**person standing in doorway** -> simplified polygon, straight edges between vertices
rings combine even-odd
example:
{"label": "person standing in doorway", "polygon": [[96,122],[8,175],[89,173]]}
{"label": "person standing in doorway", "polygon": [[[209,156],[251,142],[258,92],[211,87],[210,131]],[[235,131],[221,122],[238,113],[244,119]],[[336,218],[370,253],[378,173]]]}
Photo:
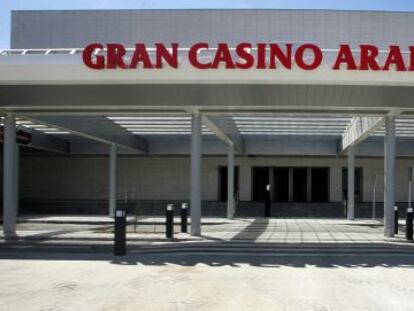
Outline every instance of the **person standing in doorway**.
{"label": "person standing in doorway", "polygon": [[265,196],[265,210],[264,217],[268,218],[269,216],[270,218],[271,208],[271,200],[270,191],[270,187],[269,183],[266,187]]}

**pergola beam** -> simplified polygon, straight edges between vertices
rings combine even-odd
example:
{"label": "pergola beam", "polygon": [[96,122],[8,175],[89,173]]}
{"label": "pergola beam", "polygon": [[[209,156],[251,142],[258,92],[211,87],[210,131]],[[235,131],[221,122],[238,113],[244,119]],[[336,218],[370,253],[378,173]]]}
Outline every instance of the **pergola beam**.
{"label": "pergola beam", "polygon": [[[240,154],[244,154],[244,143],[242,137],[238,132],[237,127],[233,124],[230,129],[227,125],[228,119],[230,117],[209,117],[203,114],[202,119],[203,124],[208,127],[210,131],[214,133],[222,142],[229,146],[233,146],[236,152]],[[232,134],[228,134],[229,131]]]}
{"label": "pergola beam", "polygon": [[103,117],[95,117],[91,118],[87,117],[71,116],[60,117],[58,116],[25,116],[25,118],[43,124],[59,128],[63,130],[71,132],[77,135],[107,144],[115,144],[121,147],[145,153],[148,152],[148,143],[146,140],[131,133],[107,119]]}
{"label": "pergola beam", "polygon": [[384,125],[385,120],[384,117],[368,117],[354,116],[351,121],[350,124],[345,131],[342,138],[342,153],[352,146],[354,146],[366,139],[369,135],[377,130]]}

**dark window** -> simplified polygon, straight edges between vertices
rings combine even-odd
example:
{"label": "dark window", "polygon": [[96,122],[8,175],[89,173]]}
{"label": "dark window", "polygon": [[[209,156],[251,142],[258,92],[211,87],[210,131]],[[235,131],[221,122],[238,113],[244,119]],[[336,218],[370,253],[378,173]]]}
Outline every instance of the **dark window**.
{"label": "dark window", "polygon": [[[219,169],[219,201],[227,201],[227,185],[228,187],[227,180],[227,175],[228,177],[227,170],[227,166],[220,166]],[[234,194],[236,198],[238,197],[239,189],[239,167],[235,167],[235,174],[234,179],[235,177],[234,184],[234,188],[235,193]]]}
{"label": "dark window", "polygon": [[269,168],[267,167],[254,167],[253,170],[253,201],[263,201],[265,200],[266,192],[266,187],[269,183]]}
{"label": "dark window", "polygon": [[311,179],[312,181],[311,186],[312,184],[311,191],[311,201],[314,202],[328,202],[329,182],[329,169],[327,168],[312,168],[311,171]]}
{"label": "dark window", "polygon": [[274,201],[279,202],[285,202],[289,201],[289,169],[287,168],[274,168],[273,171],[273,177],[274,183],[273,187],[274,187],[273,191],[274,195]]}
{"label": "dark window", "polygon": [[307,169],[305,168],[293,168],[293,201],[296,202],[306,202],[307,200]]}

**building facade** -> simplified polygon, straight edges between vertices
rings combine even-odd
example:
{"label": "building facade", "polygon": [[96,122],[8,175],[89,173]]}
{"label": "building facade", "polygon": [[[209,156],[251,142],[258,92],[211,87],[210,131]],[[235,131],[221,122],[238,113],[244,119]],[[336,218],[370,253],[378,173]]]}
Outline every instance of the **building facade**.
{"label": "building facade", "polygon": [[[36,86],[21,90],[16,82],[10,82],[9,88],[4,90],[4,100],[15,97],[23,106],[5,106],[4,111],[15,111],[21,125],[32,132],[47,127],[43,132],[63,144],[64,154],[56,154],[46,147],[39,151],[21,147],[19,182],[23,210],[35,212],[38,206],[48,202],[55,206],[54,212],[59,212],[59,204],[65,200],[65,212],[80,211],[74,207],[81,201],[87,202],[83,211],[107,213],[104,204],[97,209],[88,209],[87,201],[108,201],[109,162],[107,145],[109,138],[97,135],[99,126],[115,127],[140,139],[146,147],[140,151],[123,148],[118,149],[116,194],[118,200],[159,201],[188,201],[192,187],[191,144],[191,109],[206,108],[213,125],[203,119],[202,138],[201,199],[211,204],[228,201],[228,158],[226,146],[222,141],[231,140],[244,150],[236,152],[234,185],[236,204],[264,201],[268,184],[272,201],[288,206],[301,204],[304,209],[316,208],[308,203],[328,204],[332,209],[342,210],[349,186],[349,158],[343,140],[355,117],[395,115],[396,140],[395,201],[404,206],[408,199],[408,169],[414,165],[414,130],[410,116],[413,106],[410,99],[413,79],[411,73],[392,74],[390,82],[386,76],[361,73],[354,85],[352,77],[342,76],[333,82],[328,78],[306,75],[301,78],[278,76],[278,82],[268,82],[255,71],[250,81],[248,73],[241,73],[243,82],[233,75],[231,83],[220,75],[202,76],[209,81],[201,86],[191,82],[192,72],[183,78],[171,76],[142,82],[134,90],[127,87],[135,83],[133,75],[118,73],[103,74],[100,82],[84,80],[85,67],[76,81],[70,66],[61,66],[46,82],[39,71],[22,83]],[[119,43],[126,47],[132,47],[139,42],[150,48],[161,42],[167,45],[178,42],[181,48],[187,48],[198,41],[214,46],[224,41],[231,48],[242,42],[290,44],[294,47],[311,42],[328,54],[338,50],[340,44],[347,44],[356,50],[362,44],[375,45],[383,54],[392,44],[408,51],[413,41],[414,14],[393,12],[294,10],[111,10],[105,11],[16,11],[12,13],[11,49],[16,53],[52,55],[67,52],[76,56],[79,50],[92,43]],[[384,146],[385,122],[379,122],[355,147],[354,199],[357,206],[371,206],[371,201],[384,202]],[[94,102],[96,92],[106,93],[100,99],[101,109]],[[59,82],[62,71],[69,76],[67,82]],[[113,85],[106,78],[116,80],[116,96],[112,91]],[[232,82],[241,90],[234,96]],[[36,66],[45,60],[34,57]],[[145,89],[152,81],[161,82]],[[59,107],[59,113],[46,105]],[[132,93],[127,106],[125,97]],[[66,120],[56,121],[59,114]],[[188,101],[190,108],[181,109]],[[60,62],[57,55],[52,64]],[[408,62],[408,54],[404,53],[403,58]],[[75,130],[70,124],[80,124]],[[190,83],[179,80],[189,78]],[[251,209],[261,206],[252,204]]]}

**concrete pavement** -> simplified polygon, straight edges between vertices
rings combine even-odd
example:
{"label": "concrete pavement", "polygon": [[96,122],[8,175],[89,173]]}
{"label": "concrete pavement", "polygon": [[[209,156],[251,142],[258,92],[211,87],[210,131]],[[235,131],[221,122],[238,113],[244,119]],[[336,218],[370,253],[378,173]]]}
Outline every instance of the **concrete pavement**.
{"label": "concrete pavement", "polygon": [[196,237],[177,232],[173,240],[166,240],[162,218],[142,218],[135,229],[133,223],[128,226],[128,256],[112,257],[113,226],[110,219],[73,217],[27,219],[17,225],[19,239],[15,241],[2,241],[0,245],[0,310],[175,310],[376,310],[414,310],[414,244],[404,242],[402,225],[400,235],[393,239],[383,239],[383,226],[378,221],[360,220],[352,222],[342,219],[238,219],[230,220],[219,218],[205,219],[202,237]]}

